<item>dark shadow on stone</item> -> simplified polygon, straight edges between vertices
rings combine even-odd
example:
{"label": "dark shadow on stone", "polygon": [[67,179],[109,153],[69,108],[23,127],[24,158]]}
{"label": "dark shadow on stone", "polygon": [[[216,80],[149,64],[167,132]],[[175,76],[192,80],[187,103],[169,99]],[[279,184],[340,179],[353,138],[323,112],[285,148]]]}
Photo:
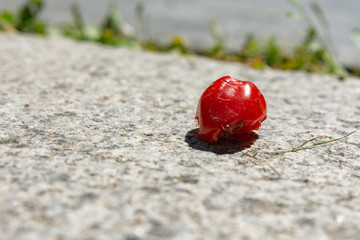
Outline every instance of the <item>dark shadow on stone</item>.
{"label": "dark shadow on stone", "polygon": [[211,143],[206,141],[200,137],[197,133],[198,129],[194,129],[186,133],[185,142],[192,148],[197,150],[206,151],[212,152],[216,154],[232,154],[243,150],[250,147],[258,138],[258,136],[255,132],[251,131],[251,132],[247,134],[239,135],[236,140],[226,139],[219,139],[219,141],[215,143]]}

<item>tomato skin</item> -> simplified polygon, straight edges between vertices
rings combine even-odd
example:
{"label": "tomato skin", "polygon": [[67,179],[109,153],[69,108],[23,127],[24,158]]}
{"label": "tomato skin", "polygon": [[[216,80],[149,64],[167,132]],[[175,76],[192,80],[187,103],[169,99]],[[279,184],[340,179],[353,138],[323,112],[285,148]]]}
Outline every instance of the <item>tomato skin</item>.
{"label": "tomato skin", "polygon": [[217,80],[206,89],[200,98],[199,101],[195,118],[198,120],[199,128],[198,133],[200,137],[210,142],[217,142],[219,138],[236,138],[236,135],[249,133],[250,131],[258,129],[263,121],[267,118],[266,111],[266,102],[264,97],[260,91],[252,82],[239,80],[229,76],[225,76]]}

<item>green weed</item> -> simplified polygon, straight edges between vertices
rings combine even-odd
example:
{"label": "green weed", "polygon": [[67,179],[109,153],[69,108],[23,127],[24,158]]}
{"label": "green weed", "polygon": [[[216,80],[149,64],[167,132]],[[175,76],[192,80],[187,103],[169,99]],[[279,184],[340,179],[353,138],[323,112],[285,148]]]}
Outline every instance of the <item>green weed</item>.
{"label": "green weed", "polygon": [[[115,46],[138,47],[151,51],[174,52],[187,55],[196,54],[221,60],[241,62],[258,69],[264,69],[270,67],[285,70],[295,70],[321,73],[334,74],[343,77],[349,74],[360,76],[360,69],[345,67],[339,62],[331,36],[329,24],[320,6],[314,1],[310,6],[310,12],[295,0],[287,0],[297,11],[286,13],[291,17],[306,22],[307,30],[302,41],[295,46],[289,51],[280,47],[276,38],[271,38],[264,42],[258,40],[251,34],[247,35],[243,44],[238,51],[225,51],[224,40],[218,19],[214,17],[209,20],[209,28],[214,44],[208,49],[192,49],[188,47],[185,41],[181,36],[177,35],[167,44],[162,44],[146,37],[149,35],[146,29],[144,14],[144,4],[138,4],[135,10],[137,22],[136,34],[132,35],[123,31],[123,25],[120,13],[114,5],[109,6],[109,9],[102,22],[97,26],[86,25],[78,5],[74,3],[71,8],[73,19],[71,23],[58,27],[50,27],[38,17],[43,8],[45,0],[29,0],[15,12],[6,11],[0,12],[0,30],[10,32],[15,31],[72,38],[77,40],[88,41]],[[355,29],[351,37],[360,46],[360,31]],[[311,13],[315,16],[317,21],[313,21]]]}
{"label": "green weed", "polygon": [[211,18],[209,22],[209,27],[212,37],[214,41],[214,46],[208,51],[208,55],[214,57],[218,57],[223,55],[224,54],[224,50],[223,37],[218,21],[217,16],[216,18],[215,16]]}
{"label": "green weed", "polygon": [[[86,27],[78,4],[74,2],[71,6],[71,11],[73,19],[73,22],[72,22],[61,27],[60,26],[60,30],[61,34],[67,37],[72,38],[78,40],[91,40],[91,33],[90,35],[88,31],[86,31]],[[96,36],[99,33],[95,33]]]}
{"label": "green weed", "polygon": [[9,31],[17,31],[29,33],[45,34],[47,30],[47,24],[39,19],[39,15],[44,6],[43,0],[29,0],[22,6],[21,6],[17,12],[3,11],[5,12],[0,13],[0,30]]}
{"label": "green weed", "polygon": [[71,8],[73,18],[72,22],[61,27],[60,28],[60,35],[79,40],[95,42],[108,45],[119,46],[125,46],[130,47],[135,45],[135,39],[123,33],[122,29],[121,16],[118,10],[114,5],[110,5],[107,13],[102,23],[98,26],[91,26],[84,23],[82,15],[78,4],[74,3]]}
{"label": "green weed", "polygon": [[[313,21],[309,12],[300,4],[295,0],[287,0],[297,11],[297,13],[289,13],[289,16],[295,16],[296,19],[303,20],[307,25],[308,30],[304,40],[296,49],[296,53],[301,58],[312,63],[314,62],[314,71],[336,74],[342,76],[348,75],[348,73],[339,61],[337,55],[335,47],[332,40],[329,23],[319,4],[315,1],[310,4],[310,7],[319,24],[317,25],[315,21]],[[312,67],[308,66],[308,62],[303,61],[305,70],[309,71],[313,71]],[[320,30],[317,26],[321,26]]]}

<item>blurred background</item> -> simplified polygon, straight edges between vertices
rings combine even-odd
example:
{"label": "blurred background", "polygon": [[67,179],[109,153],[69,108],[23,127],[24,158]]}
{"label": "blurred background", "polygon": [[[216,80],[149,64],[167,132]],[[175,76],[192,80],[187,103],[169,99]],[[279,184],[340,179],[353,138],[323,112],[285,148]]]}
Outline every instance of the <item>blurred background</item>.
{"label": "blurred background", "polygon": [[[261,41],[275,36],[282,48],[289,48],[305,37],[306,29],[306,24],[286,15],[287,12],[297,12],[287,0],[258,0],[254,1],[246,0],[152,0],[145,1],[133,0],[77,0],[85,22],[89,24],[97,24],[106,15],[109,5],[113,3],[120,11],[122,20],[130,31],[138,26],[137,14],[141,5],[144,23],[144,37],[151,38],[160,42],[169,42],[175,35],[179,35],[187,45],[197,48],[205,48],[213,45],[213,40],[209,28],[209,20],[216,21],[222,37],[224,47],[237,50],[244,41],[246,34],[253,33]],[[317,0],[328,20],[334,44],[339,58],[342,63],[353,65],[360,65],[360,49],[351,38],[352,31],[360,26],[360,0]],[[47,0],[45,7],[40,16],[51,24],[62,24],[72,20],[70,7],[74,0]],[[26,0],[0,0],[0,10],[6,9],[13,10],[18,8]],[[312,1],[308,0],[299,0],[300,5],[308,9]]]}

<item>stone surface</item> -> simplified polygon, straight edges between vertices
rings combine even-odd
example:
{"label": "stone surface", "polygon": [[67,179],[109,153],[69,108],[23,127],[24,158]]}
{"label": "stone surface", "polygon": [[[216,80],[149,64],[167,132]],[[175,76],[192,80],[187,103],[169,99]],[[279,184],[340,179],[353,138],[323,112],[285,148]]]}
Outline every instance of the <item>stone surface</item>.
{"label": "stone surface", "polygon": [[[261,89],[268,103],[268,117],[254,139],[250,148],[268,150],[287,149],[319,135],[339,137],[360,126],[360,80],[351,78],[341,81],[335,77],[269,70],[260,72],[238,64],[213,61],[201,58],[143,52],[138,50],[118,49],[62,40],[51,40],[34,37],[0,35],[0,239],[279,239],[357,239],[360,234],[360,136],[356,133],[341,141],[298,152],[272,156],[258,154],[258,161],[242,154],[245,146],[229,143],[210,145],[196,137],[195,110],[199,96],[211,82],[224,75],[252,81]],[[261,160],[265,160],[281,173],[280,178]]]}

